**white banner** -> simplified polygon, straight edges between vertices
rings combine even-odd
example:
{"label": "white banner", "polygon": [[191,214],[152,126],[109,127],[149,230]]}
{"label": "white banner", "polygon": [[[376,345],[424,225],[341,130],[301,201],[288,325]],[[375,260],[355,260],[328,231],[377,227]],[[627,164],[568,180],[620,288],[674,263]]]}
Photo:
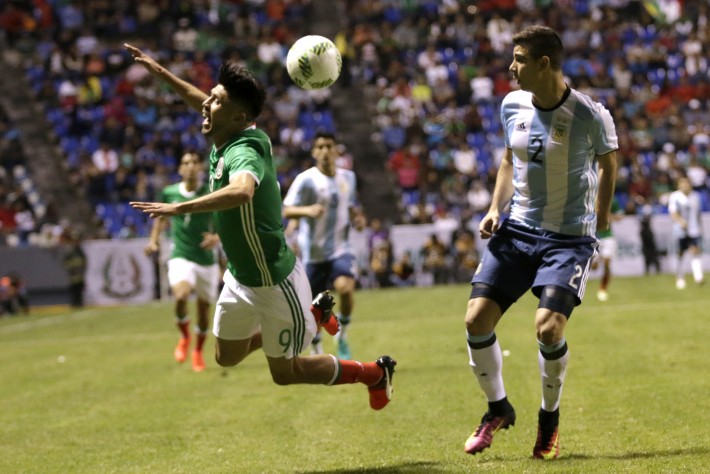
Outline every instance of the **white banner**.
{"label": "white banner", "polygon": [[[635,276],[644,274],[645,268],[640,235],[640,216],[624,216],[622,219],[613,223],[613,231],[618,244],[618,254],[612,261],[612,274],[619,276]],[[395,258],[399,258],[405,252],[411,252],[416,260],[420,250],[431,234],[436,234],[444,244],[450,245],[451,234],[456,228],[456,222],[444,221],[435,224],[417,225],[395,225],[390,228],[390,237]],[[677,243],[672,233],[672,220],[668,214],[652,215],[651,221],[662,273],[675,273],[677,262]],[[710,272],[710,212],[703,215],[703,269]],[[367,232],[353,232],[351,234],[354,247],[360,261],[367,267]],[[487,241],[476,237],[480,253],[482,253]],[[478,222],[474,220],[469,227],[478,237]],[[591,278],[597,277],[602,273],[600,268],[590,273]],[[689,256],[685,255],[685,264],[689,273]]]}
{"label": "white banner", "polygon": [[[635,276],[644,274],[645,268],[640,235],[640,216],[625,216],[619,221],[612,223],[613,232],[618,245],[618,254],[612,261],[612,274],[622,276]],[[677,241],[673,234],[673,225],[672,220],[668,214],[652,215],[651,222],[662,273],[675,273],[677,265]],[[703,267],[706,271],[710,269],[710,215],[704,213],[702,221],[703,232],[704,238],[702,242],[703,248],[703,253],[702,257]],[[690,272],[689,255],[685,254],[684,258],[686,267],[686,272]],[[599,268],[589,276],[597,276],[601,274],[601,269]],[[651,272],[655,272],[655,268],[652,268]]]}
{"label": "white banner", "polygon": [[83,245],[87,258],[87,264],[85,298],[86,304],[107,305],[122,304],[145,303],[153,300],[156,277],[153,261],[145,255],[143,251],[149,239],[131,239],[129,240],[102,240],[86,241]]}

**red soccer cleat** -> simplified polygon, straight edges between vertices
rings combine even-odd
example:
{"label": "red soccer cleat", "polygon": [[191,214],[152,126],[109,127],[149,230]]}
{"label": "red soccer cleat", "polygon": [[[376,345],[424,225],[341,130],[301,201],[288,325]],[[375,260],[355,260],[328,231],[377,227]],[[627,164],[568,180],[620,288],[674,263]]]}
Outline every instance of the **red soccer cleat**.
{"label": "red soccer cleat", "polygon": [[198,372],[204,371],[206,367],[203,356],[201,351],[193,350],[192,355],[192,367],[193,371]]}
{"label": "red soccer cleat", "polygon": [[324,328],[331,336],[337,334],[339,330],[339,324],[337,319],[331,310],[335,304],[334,299],[327,290],[326,291],[319,293],[313,301],[310,309],[319,327]]}
{"label": "red soccer cleat", "polygon": [[186,359],[190,342],[191,341],[187,338],[182,337],[179,341],[174,351],[174,355],[175,359],[178,363],[183,363]]}
{"label": "red soccer cleat", "polygon": [[385,355],[376,360],[376,364],[383,369],[383,377],[378,383],[372,386],[368,387],[370,405],[373,410],[380,410],[386,406],[390,401],[392,396],[393,390],[392,380],[397,362],[390,357]]}

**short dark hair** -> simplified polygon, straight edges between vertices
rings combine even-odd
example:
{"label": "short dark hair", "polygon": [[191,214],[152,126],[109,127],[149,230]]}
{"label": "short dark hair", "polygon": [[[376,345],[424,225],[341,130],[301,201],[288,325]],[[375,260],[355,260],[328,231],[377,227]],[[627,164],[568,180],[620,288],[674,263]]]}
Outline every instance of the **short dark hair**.
{"label": "short dark hair", "polygon": [[262,111],[267,97],[266,91],[260,82],[244,67],[232,61],[225,61],[220,67],[219,72],[218,81],[226,90],[230,98],[243,104],[248,110],[250,115],[249,119],[254,119],[258,117]]}
{"label": "short dark hair", "polygon": [[548,56],[550,60],[550,65],[553,70],[560,70],[562,66],[564,48],[560,36],[552,29],[546,26],[532,25],[513,35],[513,45],[525,47],[533,58],[538,59],[544,56]]}
{"label": "short dark hair", "polygon": [[332,141],[337,142],[337,141],[334,134],[330,132],[322,130],[318,130],[315,134],[313,140],[313,142],[320,138],[332,140]]}

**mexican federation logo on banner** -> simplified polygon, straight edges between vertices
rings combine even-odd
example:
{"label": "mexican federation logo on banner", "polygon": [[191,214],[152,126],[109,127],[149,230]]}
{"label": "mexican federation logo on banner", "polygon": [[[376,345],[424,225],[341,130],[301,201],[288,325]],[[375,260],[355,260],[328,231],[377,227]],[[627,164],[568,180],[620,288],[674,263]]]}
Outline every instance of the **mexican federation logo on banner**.
{"label": "mexican federation logo on banner", "polygon": [[131,254],[119,253],[109,253],[103,266],[103,284],[102,291],[108,296],[115,298],[129,298],[134,296],[141,292],[142,288],[142,278],[140,266],[135,256]]}

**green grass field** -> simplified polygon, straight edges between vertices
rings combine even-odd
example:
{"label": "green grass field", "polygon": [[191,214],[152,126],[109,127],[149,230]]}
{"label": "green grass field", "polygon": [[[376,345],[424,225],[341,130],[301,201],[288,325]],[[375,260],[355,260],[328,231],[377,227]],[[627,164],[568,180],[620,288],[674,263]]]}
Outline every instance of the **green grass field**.
{"label": "green grass field", "polygon": [[197,374],[171,360],[176,336],[170,302],[119,308],[91,308],[71,313],[45,310],[31,316],[0,319],[0,473],[228,473],[305,472],[354,473],[523,472],[605,473],[708,472],[710,468],[710,382],[708,339],[710,335],[710,293],[707,287],[676,291],[671,276],[613,280],[610,301],[600,304],[594,297],[598,282],[589,282],[585,304],[575,311],[567,331],[571,357],[561,408],[561,457],[551,464],[531,459],[541,394],[532,314],[537,301],[529,295],[512,308],[496,330],[503,349],[511,351],[504,363],[505,386],[519,416],[515,428],[497,435],[492,448],[473,458],[462,451],[463,443],[485,412],[485,401],[468,366],[463,321],[468,285],[415,289],[360,292],[350,336],[355,357],[368,361],[387,352],[399,361],[393,402],[381,412],[370,411],[364,386],[276,386],[271,381],[264,358],[257,352],[237,368],[223,370],[210,360],[208,370]]}

